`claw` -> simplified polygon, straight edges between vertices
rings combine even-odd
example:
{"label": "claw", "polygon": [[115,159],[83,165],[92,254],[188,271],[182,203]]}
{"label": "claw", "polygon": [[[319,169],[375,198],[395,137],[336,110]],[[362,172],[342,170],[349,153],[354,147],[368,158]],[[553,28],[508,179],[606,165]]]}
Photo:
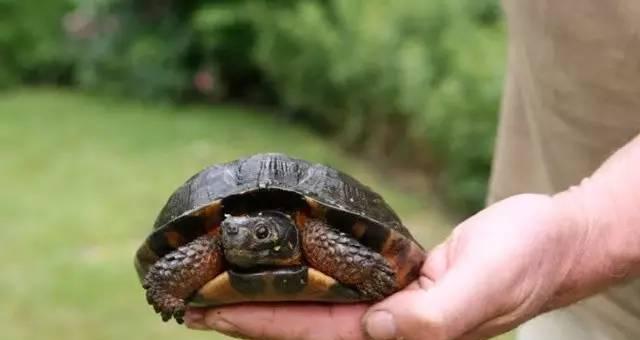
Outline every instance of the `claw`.
{"label": "claw", "polygon": [[148,290],[146,294],[146,299],[148,304],[153,305],[154,303],[152,296],[152,295]]}
{"label": "claw", "polygon": [[183,324],[184,322],[184,317],[183,319],[184,313],[183,311],[180,316],[176,314],[174,314],[174,317],[177,323],[179,324]]}
{"label": "claw", "polygon": [[172,316],[170,312],[163,311],[162,313],[161,311],[161,317],[164,322],[166,322],[171,319]]}

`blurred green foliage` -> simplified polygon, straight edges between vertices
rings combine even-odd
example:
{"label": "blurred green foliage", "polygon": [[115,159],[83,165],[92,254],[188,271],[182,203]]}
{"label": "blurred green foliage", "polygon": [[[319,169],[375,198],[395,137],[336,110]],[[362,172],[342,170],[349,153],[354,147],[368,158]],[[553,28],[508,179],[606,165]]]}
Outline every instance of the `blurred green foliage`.
{"label": "blurred green foliage", "polygon": [[[11,22],[0,21],[0,46],[9,49],[9,67],[0,67],[0,80],[30,78],[44,70],[56,77],[72,69],[72,80],[82,88],[156,101],[177,102],[196,99],[209,101],[230,100],[277,105],[279,114],[307,123],[336,138],[345,148],[385,162],[387,167],[428,170],[451,203],[465,213],[482,207],[488,177],[504,64],[504,35],[498,1],[484,0],[411,0],[398,2],[377,0],[200,0],[186,1],[164,0],[99,0],[80,2],[72,9],[67,1],[53,0],[42,6],[51,7],[46,15],[17,1],[0,0],[0,11],[9,8]],[[60,26],[66,29],[67,39],[60,39]],[[11,30],[31,37],[27,39],[18,38]]]}
{"label": "blurred green foliage", "polygon": [[36,1],[32,0],[0,0],[0,88],[22,83],[59,82],[65,81],[69,76],[71,61],[71,57],[65,47],[64,35],[61,24],[61,19],[72,6],[70,2],[65,0]]}
{"label": "blurred green foliage", "polygon": [[298,1],[290,8],[276,8],[264,2],[251,2],[249,9],[255,21],[257,35],[255,53],[256,61],[272,82],[285,105],[301,111],[314,121],[324,123],[333,131],[339,131],[340,141],[379,159],[385,159],[405,166],[433,169],[434,161],[439,167],[439,176],[449,199],[464,211],[472,211],[482,205],[488,176],[502,79],[503,57],[503,31],[499,20],[497,4],[488,1],[447,0],[411,1],[357,0],[345,1],[333,0],[328,2]]}
{"label": "blurred green foliage", "polygon": [[127,96],[156,101],[173,102],[179,100],[189,83],[188,74],[185,61],[191,41],[191,33],[187,19],[190,9],[185,6],[168,6],[165,1],[152,2],[146,1],[116,1],[107,0],[84,3],[71,14],[77,24],[69,32],[73,43],[75,60],[75,81],[80,87],[98,92]]}

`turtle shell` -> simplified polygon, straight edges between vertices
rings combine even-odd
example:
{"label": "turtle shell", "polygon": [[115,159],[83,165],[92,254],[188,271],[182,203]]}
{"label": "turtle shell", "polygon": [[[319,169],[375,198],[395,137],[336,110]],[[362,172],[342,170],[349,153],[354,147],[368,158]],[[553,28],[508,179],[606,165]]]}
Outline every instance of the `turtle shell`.
{"label": "turtle shell", "polygon": [[[216,229],[226,214],[233,215],[268,209],[276,209],[290,212],[303,211],[311,216],[324,218],[329,224],[354,237],[367,246],[385,256],[398,276],[397,282],[402,286],[416,278],[424,255],[423,249],[403,224],[397,215],[380,195],[352,177],[333,168],[320,164],[315,164],[281,154],[269,153],[254,155],[250,157],[208,167],[191,177],[171,195],[156,219],[151,233],[136,253],[135,266],[141,281],[144,277],[150,265],[166,254],[200,236]],[[313,270],[312,281],[322,282],[319,287],[329,286],[330,278],[322,278]],[[206,285],[221,290],[229,284],[218,279]],[[257,300],[275,300],[274,295]],[[205,290],[208,295],[213,289]]]}

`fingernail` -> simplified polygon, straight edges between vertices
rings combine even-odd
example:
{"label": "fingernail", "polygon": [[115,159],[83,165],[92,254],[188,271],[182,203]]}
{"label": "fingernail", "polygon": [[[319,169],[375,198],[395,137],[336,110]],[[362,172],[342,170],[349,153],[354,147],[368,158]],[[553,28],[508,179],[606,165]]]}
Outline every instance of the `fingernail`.
{"label": "fingernail", "polygon": [[387,340],[396,339],[396,333],[397,331],[393,315],[388,312],[384,311],[377,311],[368,316],[365,322],[365,330],[367,334],[371,339],[376,340]]}
{"label": "fingernail", "polygon": [[209,329],[209,328],[204,322],[204,316],[202,312],[196,311],[187,310],[187,311],[184,317],[185,324],[188,328],[202,330]]}

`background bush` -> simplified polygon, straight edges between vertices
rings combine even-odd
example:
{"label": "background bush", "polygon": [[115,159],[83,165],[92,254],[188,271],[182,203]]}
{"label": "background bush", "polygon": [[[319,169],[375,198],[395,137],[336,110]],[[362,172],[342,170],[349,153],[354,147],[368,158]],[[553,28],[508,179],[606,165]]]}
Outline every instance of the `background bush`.
{"label": "background bush", "polygon": [[486,1],[446,0],[392,2],[381,0],[328,1],[299,1],[289,8],[275,8],[265,2],[252,2],[251,11],[257,33],[254,59],[274,85],[285,106],[293,108],[339,133],[340,140],[347,145],[366,152],[377,159],[385,159],[411,167],[420,167],[437,173],[447,197],[466,213],[479,208],[483,202],[490,163],[502,77],[503,59],[503,32],[496,3]]}
{"label": "background bush", "polygon": [[[212,101],[229,100],[276,105],[278,114],[305,122],[334,138],[348,149],[387,162],[386,166],[421,170],[433,175],[448,201],[463,212],[471,212],[482,206],[488,177],[504,64],[503,31],[498,2],[486,0],[419,0],[395,1],[371,0],[205,0],[193,1],[159,0],[97,0],[72,4],[59,0],[45,2],[0,0],[0,50],[10,52],[0,55],[0,83],[36,80],[58,80],[66,75],[75,85],[90,90],[156,101],[177,102],[194,99]],[[61,27],[65,27],[67,38],[63,39]]]}
{"label": "background bush", "polygon": [[172,102],[179,100],[189,84],[186,60],[192,36],[188,21],[192,8],[180,2],[156,1],[110,1],[90,2],[77,8],[72,15],[79,24],[70,33],[75,53],[75,81],[82,88],[101,92],[157,101]]}
{"label": "background bush", "polygon": [[0,0],[0,88],[21,83],[62,82],[68,81],[70,73],[71,57],[65,47],[64,33],[61,24],[61,19],[72,6],[71,1],[57,0],[38,1],[34,0]]}

